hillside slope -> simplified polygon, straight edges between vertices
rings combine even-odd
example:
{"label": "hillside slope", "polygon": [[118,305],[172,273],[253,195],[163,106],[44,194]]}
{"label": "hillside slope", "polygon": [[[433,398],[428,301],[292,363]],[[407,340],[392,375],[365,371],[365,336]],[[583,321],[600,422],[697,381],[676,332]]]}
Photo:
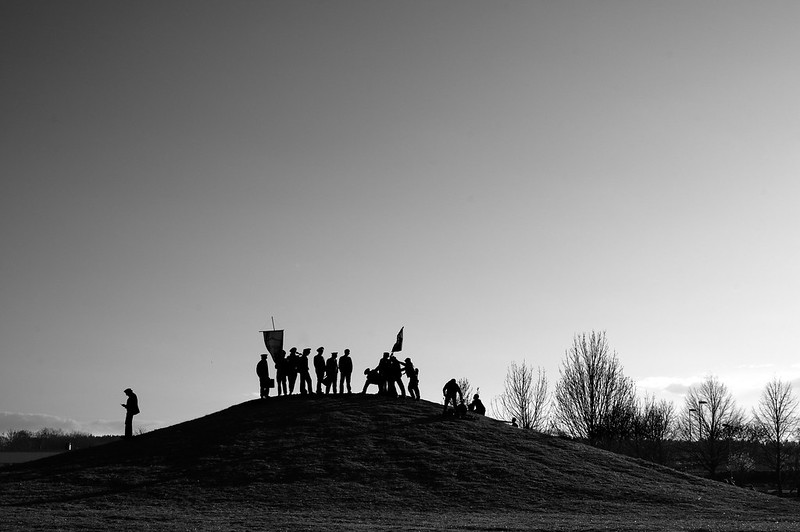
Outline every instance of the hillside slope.
{"label": "hillside slope", "polygon": [[296,396],[247,402],[210,415],[134,438],[0,470],[0,520],[26,530],[56,525],[64,529],[100,529],[126,522],[147,523],[152,529],[248,529],[260,523],[292,529],[315,529],[331,522],[350,530],[362,525],[409,529],[555,529],[602,528],[641,530],[707,529],[732,530],[796,530],[798,504],[699,478],[576,443],[510,427],[504,423],[477,415],[463,420],[441,417],[441,406],[424,401],[392,400],[370,395],[307,398]]}

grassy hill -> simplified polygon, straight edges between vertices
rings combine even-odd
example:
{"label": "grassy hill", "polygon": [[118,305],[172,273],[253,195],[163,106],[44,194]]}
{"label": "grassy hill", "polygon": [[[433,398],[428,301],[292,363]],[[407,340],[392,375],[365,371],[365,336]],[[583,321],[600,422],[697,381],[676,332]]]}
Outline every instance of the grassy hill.
{"label": "grassy hill", "polygon": [[0,469],[0,522],[3,530],[260,530],[392,530],[794,530],[800,528],[800,504],[699,478],[576,443],[510,427],[502,422],[476,415],[468,419],[442,418],[440,405],[424,401],[394,400],[368,395],[305,398],[296,396],[247,402],[204,417],[122,441]]}

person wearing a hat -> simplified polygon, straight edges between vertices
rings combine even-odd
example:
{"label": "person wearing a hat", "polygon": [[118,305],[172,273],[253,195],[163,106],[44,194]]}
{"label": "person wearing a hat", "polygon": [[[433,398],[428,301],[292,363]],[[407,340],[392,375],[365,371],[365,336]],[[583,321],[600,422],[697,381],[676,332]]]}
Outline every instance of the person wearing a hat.
{"label": "person wearing a hat", "polygon": [[337,362],[338,352],[332,352],[330,357],[326,363],[326,372],[325,381],[326,387],[325,392],[326,396],[332,388],[333,394],[337,394],[337,384],[338,364]]}
{"label": "person wearing a hat", "polygon": [[313,361],[317,382],[317,386],[316,393],[322,395],[322,384],[325,379],[325,373],[326,367],[325,360],[323,355],[324,349],[322,346],[317,349],[317,354],[314,356]]}
{"label": "person wearing a hat", "polygon": [[123,391],[127,396],[127,402],[120,405],[126,409],[125,428],[125,438],[132,438],[133,434],[132,429],[132,424],[133,416],[139,414],[140,412],[138,404],[138,398],[131,388],[128,388]]}
{"label": "person wearing a hat", "polygon": [[345,392],[345,383],[347,388],[346,393],[351,394],[351,377],[353,369],[353,365],[349,349],[345,349],[343,356],[339,359],[338,366],[340,376],[339,389],[339,393],[344,394]]}
{"label": "person wearing a hat", "polygon": [[300,391],[302,395],[308,394],[313,395],[312,383],[309,370],[309,357],[311,350],[310,348],[304,348],[302,353],[298,358],[298,368],[300,380]]}
{"label": "person wearing a hat", "polygon": [[260,389],[260,398],[266,398],[269,396],[270,384],[268,354],[261,354],[261,360],[257,363],[256,370],[257,376],[259,377]]}
{"label": "person wearing a hat", "polygon": [[286,358],[286,371],[288,379],[288,388],[289,394],[293,394],[298,374],[298,369],[299,357],[296,347],[291,347],[289,354]]}
{"label": "person wearing a hat", "polygon": [[286,359],[286,350],[278,350],[272,354],[276,371],[277,396],[281,396],[282,393],[284,396],[288,395],[287,384],[287,373],[286,368],[287,364]]}

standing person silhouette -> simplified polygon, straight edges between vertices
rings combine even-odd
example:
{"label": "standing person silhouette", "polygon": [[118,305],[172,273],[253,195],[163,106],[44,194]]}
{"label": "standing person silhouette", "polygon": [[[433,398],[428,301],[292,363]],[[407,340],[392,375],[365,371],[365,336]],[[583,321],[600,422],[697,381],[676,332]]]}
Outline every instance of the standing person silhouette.
{"label": "standing person silhouette", "polygon": [[267,398],[269,395],[270,386],[268,354],[261,354],[261,359],[256,366],[256,373],[259,378],[260,388],[260,398]]}
{"label": "standing person silhouette", "polygon": [[325,394],[327,395],[332,387],[333,394],[337,393],[337,382],[338,364],[337,362],[338,352],[332,352],[330,357],[326,363],[326,372],[325,381],[326,385]]}
{"label": "standing person silhouette", "polygon": [[120,405],[126,409],[125,426],[125,438],[132,438],[133,436],[132,426],[133,416],[139,414],[140,412],[138,404],[138,398],[131,388],[128,388],[123,391],[127,396],[127,402]]}
{"label": "standing person silhouette", "polygon": [[317,349],[317,355],[314,356],[313,361],[317,382],[317,386],[316,393],[320,395],[322,394],[322,384],[325,379],[325,368],[326,370],[325,360],[323,355],[324,349],[322,346]]}
{"label": "standing person silhouette", "polygon": [[312,349],[306,348],[302,351],[302,355],[298,359],[299,361],[298,366],[300,381],[300,388],[301,394],[305,395],[307,393],[313,396],[313,389],[309,369],[309,355]]}
{"label": "standing person silhouette", "polygon": [[[449,402],[451,401],[455,410],[459,404],[464,402],[463,393],[454,377],[443,386],[444,404],[443,415],[447,414],[447,407]],[[461,401],[456,402],[456,398],[457,394]]]}
{"label": "standing person silhouette", "polygon": [[298,374],[298,366],[299,358],[296,347],[292,347],[285,361],[286,368],[286,372],[288,379],[288,386],[289,394],[293,394]]}
{"label": "standing person silhouette", "polygon": [[273,354],[276,371],[276,377],[277,395],[288,395],[287,390],[286,360],[286,350],[281,350]]}
{"label": "standing person silhouette", "polygon": [[398,359],[395,356],[393,352],[389,359],[389,394],[396,397],[398,387],[403,398],[406,395],[405,388],[402,381],[402,366]]}
{"label": "standing person silhouette", "polygon": [[348,394],[352,393],[351,390],[351,377],[353,369],[353,363],[350,357],[350,350],[345,348],[343,355],[339,360],[338,366],[340,375],[339,389],[339,393],[344,394],[345,392],[345,383],[346,385]]}
{"label": "standing person silhouette", "polygon": [[390,395],[389,388],[391,369],[390,352],[384,352],[382,357],[379,362],[377,368],[381,379],[380,390],[379,394],[386,395]]}
{"label": "standing person silhouette", "polygon": [[420,394],[418,386],[419,382],[418,376],[419,370],[415,368],[411,359],[407,357],[402,365],[404,373],[409,378],[408,387],[408,392],[412,399],[419,400],[420,398]]}

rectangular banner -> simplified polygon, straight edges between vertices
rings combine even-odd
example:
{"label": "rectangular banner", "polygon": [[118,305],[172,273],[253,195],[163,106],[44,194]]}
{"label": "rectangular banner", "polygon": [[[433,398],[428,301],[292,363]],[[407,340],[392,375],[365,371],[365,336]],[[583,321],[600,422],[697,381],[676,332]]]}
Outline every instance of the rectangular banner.
{"label": "rectangular banner", "polygon": [[266,348],[273,358],[283,349],[283,344],[284,330],[274,330],[272,331],[263,331],[264,341]]}

